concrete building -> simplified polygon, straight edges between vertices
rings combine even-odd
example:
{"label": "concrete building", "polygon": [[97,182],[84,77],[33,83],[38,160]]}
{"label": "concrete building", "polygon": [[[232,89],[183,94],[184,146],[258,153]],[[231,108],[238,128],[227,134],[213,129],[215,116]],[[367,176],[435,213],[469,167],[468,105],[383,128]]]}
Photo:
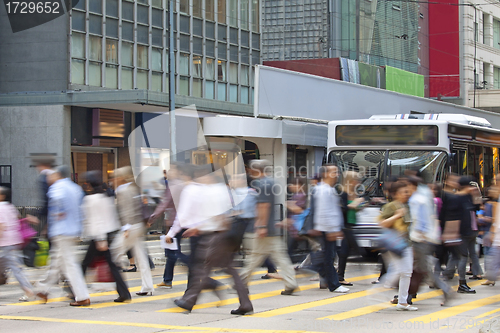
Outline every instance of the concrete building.
{"label": "concrete building", "polygon": [[291,2],[271,0],[262,3],[262,57],[264,61],[291,60],[342,57],[380,66],[386,65],[428,76],[428,11],[427,4],[415,2],[400,1],[332,0],[302,0]]}
{"label": "concrete building", "polygon": [[[37,196],[34,183],[36,172],[31,166],[30,152],[51,152],[57,155],[57,164],[72,165],[75,181],[81,183],[77,176],[88,170],[103,170],[103,182],[113,168],[129,163],[127,135],[135,128],[155,116],[147,113],[168,111],[168,0],[79,0],[70,11],[45,23],[23,31],[13,32],[5,5],[0,10],[0,183],[13,186],[13,203],[19,206],[37,206]],[[194,104],[202,112],[242,115],[252,115],[254,65],[260,63],[259,0],[183,0],[175,2],[174,22],[176,107]]]}

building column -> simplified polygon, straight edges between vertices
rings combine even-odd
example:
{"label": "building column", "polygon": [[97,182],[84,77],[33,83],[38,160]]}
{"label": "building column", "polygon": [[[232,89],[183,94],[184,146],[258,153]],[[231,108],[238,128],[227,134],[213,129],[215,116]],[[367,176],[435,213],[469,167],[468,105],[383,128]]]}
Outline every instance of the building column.
{"label": "building column", "polygon": [[493,68],[493,64],[484,62],[483,65],[483,71],[484,69],[483,76],[483,81],[486,81],[486,89],[493,89],[494,87]]}

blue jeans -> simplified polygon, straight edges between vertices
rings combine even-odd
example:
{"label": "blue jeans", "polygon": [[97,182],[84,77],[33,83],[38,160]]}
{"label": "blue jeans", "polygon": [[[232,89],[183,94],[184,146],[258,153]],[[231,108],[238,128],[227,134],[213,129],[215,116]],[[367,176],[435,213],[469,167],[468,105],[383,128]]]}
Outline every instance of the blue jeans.
{"label": "blue jeans", "polygon": [[312,252],[311,257],[312,262],[310,266],[305,268],[318,272],[321,277],[325,279],[328,285],[328,290],[333,291],[341,286],[337,272],[334,266],[334,259],[336,255],[336,241],[328,241],[325,232],[318,238],[322,245],[322,251]]}
{"label": "blue jeans", "polygon": [[189,265],[189,257],[181,252],[181,247],[182,231],[175,236],[176,240],[177,238],[178,250],[173,250],[165,249],[165,255],[167,258],[165,267],[164,271],[163,280],[166,283],[172,283],[173,279],[173,274],[175,265],[178,259],[187,265]]}

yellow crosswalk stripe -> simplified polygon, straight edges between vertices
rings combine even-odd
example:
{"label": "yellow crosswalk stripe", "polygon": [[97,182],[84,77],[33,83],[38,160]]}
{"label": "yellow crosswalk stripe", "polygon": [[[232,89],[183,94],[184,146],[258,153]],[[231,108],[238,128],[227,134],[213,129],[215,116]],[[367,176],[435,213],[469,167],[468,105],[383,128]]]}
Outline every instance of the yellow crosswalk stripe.
{"label": "yellow crosswalk stripe", "polygon": [[[12,303],[6,305],[24,306],[28,306],[32,305],[43,304],[42,300],[35,300],[35,301]],[[116,295],[116,291],[110,291],[104,292],[94,293],[89,295],[91,298],[96,297]],[[47,303],[52,303],[66,301],[69,299],[66,297],[49,298]],[[108,306],[117,306],[122,305],[127,303],[120,303],[111,302],[107,303],[100,303],[89,306],[92,307],[105,304]],[[214,276],[213,279],[218,280],[226,279],[232,277],[229,275],[222,275],[220,276]],[[188,280],[181,280],[172,282],[173,286],[186,284]],[[141,290],[141,286],[129,288],[129,292],[132,293],[138,292]],[[263,274],[268,272],[264,270],[252,272],[252,275]],[[144,300],[139,302],[139,303],[150,300],[153,301],[152,297],[145,297]],[[134,298],[131,302],[134,303]],[[99,307],[105,307],[104,305]]]}
{"label": "yellow crosswalk stripe", "polygon": [[[363,297],[368,295],[368,291],[361,291],[352,293],[340,295],[335,297],[330,297],[326,299],[299,304],[276,309],[253,314],[252,317],[266,318],[286,314],[297,312],[307,309],[311,308],[340,302],[358,298]],[[371,275],[361,276],[349,279],[349,280],[353,282],[376,278],[380,274],[373,274]]]}
{"label": "yellow crosswalk stripe", "polygon": [[[387,302],[359,308],[341,313],[324,317],[318,318],[318,320],[345,320],[377,312],[378,311],[392,307],[396,306]],[[412,301],[417,302],[440,296],[443,292],[440,290],[434,290],[426,293],[418,294],[418,298],[417,298]],[[472,287],[481,283],[480,281],[475,281],[468,284]],[[458,286],[453,286],[452,289],[456,288]]]}
{"label": "yellow crosswalk stripe", "polygon": [[[438,320],[443,324],[443,320],[463,313],[469,311],[488,305],[495,303],[500,302],[500,294],[492,296],[470,302],[451,307],[446,308],[442,310],[429,314],[422,316],[417,317],[404,321],[407,322],[417,322],[427,324],[425,323],[433,322]],[[469,284],[471,287],[472,283]]]}

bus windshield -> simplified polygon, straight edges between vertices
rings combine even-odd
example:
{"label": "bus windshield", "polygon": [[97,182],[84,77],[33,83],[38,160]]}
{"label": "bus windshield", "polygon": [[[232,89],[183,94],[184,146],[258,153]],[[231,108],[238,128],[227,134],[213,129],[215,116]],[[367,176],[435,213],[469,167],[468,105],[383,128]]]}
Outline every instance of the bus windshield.
{"label": "bus windshield", "polygon": [[359,173],[361,177],[362,188],[364,192],[359,194],[370,198],[377,197],[384,197],[384,182],[391,178],[397,178],[405,175],[407,171],[420,170],[425,183],[440,182],[444,175],[444,168],[447,160],[447,156],[446,152],[440,151],[429,151],[423,150],[419,151],[393,150],[339,150],[330,152],[329,161],[339,166],[341,172],[350,171],[355,171]]}

